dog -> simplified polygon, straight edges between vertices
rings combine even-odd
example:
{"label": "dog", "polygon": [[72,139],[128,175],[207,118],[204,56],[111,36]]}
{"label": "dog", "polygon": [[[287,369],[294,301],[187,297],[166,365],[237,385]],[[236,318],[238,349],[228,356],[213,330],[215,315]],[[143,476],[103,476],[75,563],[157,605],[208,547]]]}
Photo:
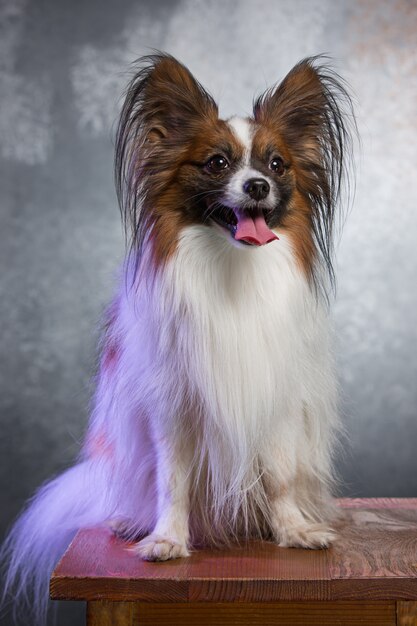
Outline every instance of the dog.
{"label": "dog", "polygon": [[183,64],[166,54],[158,53],[141,59],[126,94],[116,138],[116,186],[129,241],[116,295],[106,314],[94,407],[79,463],[41,489],[11,531],[3,550],[10,560],[6,588],[21,594],[33,587],[39,616],[44,611],[49,573],[78,528],[105,523],[130,540],[130,549],[142,559],[156,562],[188,556],[191,550],[204,545],[225,546],[252,538],[264,538],[286,547],[317,549],[329,546],[336,537],[332,528],[334,475],[332,460],[340,426],[327,306],[334,281],[332,243],[342,182],[347,173],[351,144],[352,103],[343,81],[320,56],[301,60],[278,85],[268,90],[254,102],[253,116],[220,119],[215,101]]}

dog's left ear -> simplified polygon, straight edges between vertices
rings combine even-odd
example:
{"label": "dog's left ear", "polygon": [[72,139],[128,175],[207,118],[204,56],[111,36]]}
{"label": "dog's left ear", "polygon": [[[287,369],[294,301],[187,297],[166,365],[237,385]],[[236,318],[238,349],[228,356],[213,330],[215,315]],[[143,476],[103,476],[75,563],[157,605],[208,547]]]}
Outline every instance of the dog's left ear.
{"label": "dog's left ear", "polygon": [[352,115],[351,100],[343,80],[324,63],[320,63],[322,57],[311,57],[303,60],[295,66],[278,86],[268,90],[254,102],[254,116],[256,121],[273,126],[285,141],[294,159],[301,168],[311,169],[311,165],[323,166],[332,171],[338,179],[338,170],[343,163],[346,141],[349,140],[345,115]]}
{"label": "dog's left ear", "polygon": [[331,258],[332,232],[336,205],[340,193],[342,180],[348,172],[352,142],[350,129],[356,134],[356,126],[351,99],[342,78],[324,62],[325,58],[318,56],[304,59],[295,66],[278,86],[269,89],[254,102],[254,117],[257,122],[274,129],[284,141],[290,153],[292,166],[295,172],[298,191],[302,194],[311,207],[316,242],[332,275]]}

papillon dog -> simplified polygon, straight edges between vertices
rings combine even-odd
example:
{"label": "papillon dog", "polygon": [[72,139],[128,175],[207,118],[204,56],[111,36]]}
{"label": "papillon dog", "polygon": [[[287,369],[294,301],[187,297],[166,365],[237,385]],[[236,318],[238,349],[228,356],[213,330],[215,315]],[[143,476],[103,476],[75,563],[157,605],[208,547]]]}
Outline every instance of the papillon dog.
{"label": "papillon dog", "polygon": [[328,321],[328,295],[333,283],[332,244],[337,205],[350,151],[352,106],[343,81],[319,56],[299,62],[280,83],[255,100],[252,117],[219,118],[216,102],[184,66],[168,54],[157,54],[143,58],[128,88],[117,131],[116,152],[116,186],[125,223],[131,237],[116,296],[106,314],[95,402],[80,462],[41,489],[11,531],[3,552],[9,556],[7,587],[21,593],[33,586],[41,613],[49,573],[77,529],[105,523],[130,540],[131,551],[144,560],[157,561],[186,557],[200,546],[224,546],[254,538],[268,539],[284,547],[324,549],[336,539],[332,525],[333,453],[339,427],[336,387]]}

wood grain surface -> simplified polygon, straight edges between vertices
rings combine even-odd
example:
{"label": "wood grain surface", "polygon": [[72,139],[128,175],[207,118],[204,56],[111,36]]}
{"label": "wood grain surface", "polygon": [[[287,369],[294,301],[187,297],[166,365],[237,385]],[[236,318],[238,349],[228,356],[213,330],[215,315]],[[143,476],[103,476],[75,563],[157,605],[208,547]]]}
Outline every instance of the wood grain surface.
{"label": "wood grain surface", "polygon": [[406,602],[402,601],[398,601],[396,605],[397,615],[397,626],[417,626],[417,601],[410,601]]}
{"label": "wood grain surface", "polygon": [[145,604],[129,602],[124,603],[120,602],[97,601],[88,603],[87,626],[155,626],[166,624],[173,626],[220,626],[290,626],[358,626],[370,625],[379,626],[394,626],[396,622],[396,612],[395,603],[367,602],[360,602],[356,604],[341,602],[317,603],[274,603],[260,604],[206,603],[192,604],[188,603],[172,604]]}
{"label": "wood grain surface", "polygon": [[315,601],[332,602],[365,600],[366,606],[382,608],[375,600],[417,600],[417,499],[379,499],[344,499],[339,501],[342,518],[338,524],[339,539],[331,549],[319,551],[280,548],[269,542],[256,542],[224,551],[208,550],[197,551],[189,558],[163,563],[146,563],[127,550],[128,545],[104,528],[84,530],[78,534],[61,560],[51,578],[51,598],[58,599],[133,601],[144,603],[187,603],[215,604],[228,602],[245,603],[311,602]]}

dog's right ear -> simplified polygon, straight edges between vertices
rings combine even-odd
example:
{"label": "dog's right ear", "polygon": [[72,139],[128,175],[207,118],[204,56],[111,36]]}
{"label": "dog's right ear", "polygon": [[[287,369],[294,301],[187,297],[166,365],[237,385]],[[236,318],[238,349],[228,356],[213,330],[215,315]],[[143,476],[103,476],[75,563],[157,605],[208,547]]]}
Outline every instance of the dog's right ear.
{"label": "dog's right ear", "polygon": [[176,146],[182,140],[187,140],[194,129],[197,121],[202,118],[217,118],[218,114],[217,106],[213,99],[186,67],[170,55],[159,53],[145,57],[140,60],[140,68],[132,80],[128,88],[119,126],[119,141],[121,135],[126,139],[127,134],[142,137],[142,141],[156,143],[162,140],[174,141]]}
{"label": "dog's right ear", "polygon": [[170,55],[160,53],[139,59],[138,69],[128,87],[117,130],[115,156],[115,175],[116,189],[125,226],[126,233],[131,232],[133,245],[139,249],[146,230],[142,199],[161,190],[161,186],[172,171],[174,164],[180,161],[194,135],[200,130],[202,121],[217,119],[219,110],[213,99],[192,75],[187,68]]}

